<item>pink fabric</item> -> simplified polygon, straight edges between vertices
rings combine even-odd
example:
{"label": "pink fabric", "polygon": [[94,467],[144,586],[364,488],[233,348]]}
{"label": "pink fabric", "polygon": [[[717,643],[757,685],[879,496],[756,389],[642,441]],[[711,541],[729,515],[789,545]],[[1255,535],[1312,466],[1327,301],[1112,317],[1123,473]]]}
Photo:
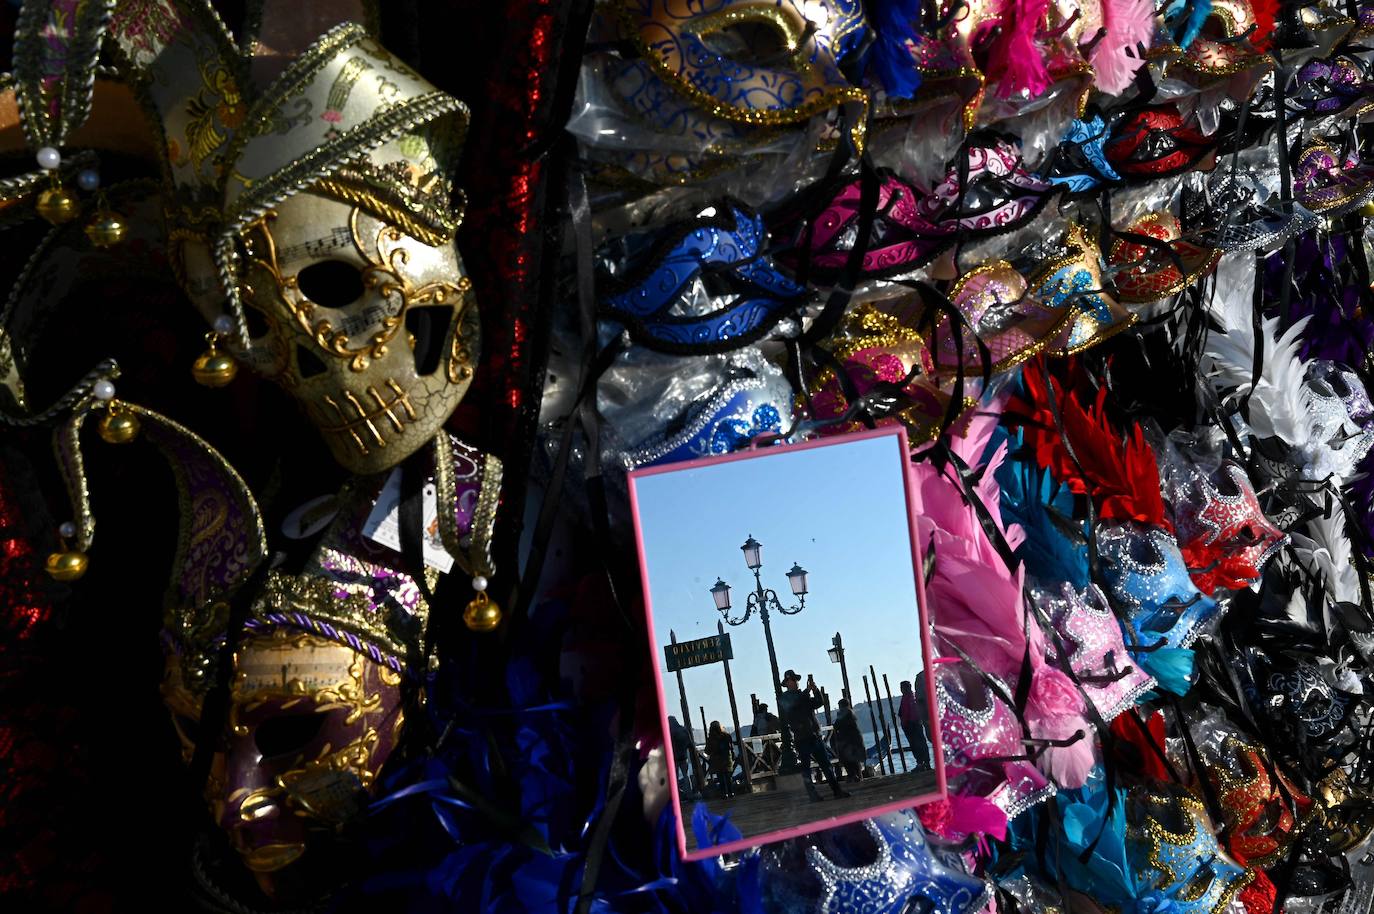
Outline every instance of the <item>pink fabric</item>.
{"label": "pink fabric", "polygon": [[[938,472],[928,460],[913,465],[913,476],[920,495],[917,528],[924,547],[936,550],[935,570],[925,586],[936,636],[958,646],[982,671],[1007,683],[1016,683],[1028,648],[1032,673],[1028,699],[1023,714],[1031,738],[1065,740],[1082,730],[1083,736],[1069,746],[1045,749],[1038,759],[1039,768],[1063,787],[1081,787],[1095,761],[1095,748],[1080,695],[1066,675],[1047,664],[1048,643],[1033,615],[1029,614],[1022,600],[1023,566],[1009,570],[980,525],[975,509],[965,502],[951,466]],[[951,437],[951,449],[972,468],[980,466],[1004,400],[996,402],[991,410],[975,414],[964,435]],[[1007,455],[1005,442],[988,459],[975,493],[994,520],[1000,517],[996,470]],[[1019,526],[1000,528],[1007,543],[1013,550],[1025,537]]]}
{"label": "pink fabric", "polygon": [[1049,5],[1048,0],[1006,0],[1000,9],[1001,28],[989,49],[987,73],[990,82],[999,83],[999,94],[1003,99],[1025,92],[1029,98],[1039,97],[1050,86],[1051,80],[1042,54],[1035,41],[1039,25],[1044,19]]}

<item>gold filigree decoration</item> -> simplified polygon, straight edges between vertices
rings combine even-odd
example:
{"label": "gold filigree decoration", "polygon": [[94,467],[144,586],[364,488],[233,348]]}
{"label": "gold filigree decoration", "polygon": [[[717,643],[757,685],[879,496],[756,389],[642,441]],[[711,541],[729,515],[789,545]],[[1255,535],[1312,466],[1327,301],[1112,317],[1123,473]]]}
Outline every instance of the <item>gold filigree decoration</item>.
{"label": "gold filigree decoration", "polygon": [[297,275],[285,275],[278,262],[277,248],[269,223],[279,215],[272,209],[249,225],[246,234],[256,230],[265,245],[263,256],[254,256],[254,262],[274,277],[282,300],[300,327],[329,355],[349,359],[349,370],[361,373],[367,369],[373,359],[383,358],[404,321],[405,314],[412,306],[445,304],[460,301],[471,283],[464,276],[457,285],[441,279],[416,286],[405,273],[411,252],[401,244],[407,236],[399,229],[386,223],[381,224],[371,246],[364,242],[359,222],[361,208],[354,205],[349,214],[349,231],[354,247],[367,263],[360,273],[364,288],[386,301],[399,300],[399,305],[394,314],[383,315],[379,329],[360,345],[355,344],[349,333],[336,327],[329,319],[318,316],[317,305],[301,294]]}

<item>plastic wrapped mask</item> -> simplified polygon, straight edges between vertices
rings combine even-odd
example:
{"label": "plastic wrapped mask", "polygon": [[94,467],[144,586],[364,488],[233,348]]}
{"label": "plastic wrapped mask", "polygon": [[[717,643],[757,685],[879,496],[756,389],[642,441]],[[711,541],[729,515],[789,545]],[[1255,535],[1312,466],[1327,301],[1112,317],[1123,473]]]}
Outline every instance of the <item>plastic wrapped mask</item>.
{"label": "plastic wrapped mask", "polygon": [[1185,206],[1189,219],[1204,226],[1201,234],[1207,246],[1226,251],[1247,251],[1270,252],[1280,247],[1289,239],[1312,230],[1320,221],[1316,215],[1294,201],[1282,201],[1255,175],[1234,174],[1228,171],[1217,175],[1202,191],[1187,195]]}
{"label": "plastic wrapped mask", "polygon": [[1374,170],[1362,166],[1356,156],[1342,161],[1331,147],[1319,142],[1307,147],[1299,154],[1292,167],[1296,200],[1314,212],[1333,219],[1360,207],[1374,197]]}
{"label": "plastic wrapped mask", "polygon": [[1103,574],[1116,601],[1125,607],[1134,638],[1128,647],[1148,649],[1161,643],[1170,648],[1187,648],[1221,611],[1216,601],[1202,594],[1192,581],[1175,538],[1163,529],[1132,524],[1106,525],[1099,534],[1099,544],[1104,562]]}
{"label": "plastic wrapped mask", "polygon": [[1127,837],[1128,858],[1137,869],[1136,878],[1143,902],[1154,895],[1158,900],[1153,911],[1169,906],[1183,914],[1222,914],[1236,895],[1251,879],[1249,872],[1224,858],[1201,804],[1190,797],[1150,792],[1140,788],[1131,795],[1132,824]]}
{"label": "plastic wrapped mask", "polygon": [[[1246,71],[1270,66],[1270,59],[1249,42],[1252,36],[1261,41],[1264,36],[1257,36],[1258,23],[1248,0],[1210,0],[1210,13],[1203,21],[1200,28],[1184,45],[1185,51],[1177,63],[1182,67],[1208,78],[1230,77]],[[1196,17],[1190,15],[1189,27]]]}
{"label": "plastic wrapped mask", "polygon": [[865,109],[850,128],[856,147],[862,148],[867,94],[847,81],[839,62],[858,46],[868,30],[859,0],[824,0],[806,4],[792,0],[761,4],[747,0],[723,0],[706,8],[685,0],[619,0],[617,7],[624,34],[659,75],[687,100],[715,117],[755,126],[797,124],[849,102],[860,102]]}
{"label": "plastic wrapped mask", "polygon": [[951,778],[962,780],[959,791],[985,797],[1005,812],[1009,819],[1054,795],[1055,788],[1028,758],[1022,740],[1024,733],[1012,710],[985,682],[963,663],[940,663],[935,669],[937,702],[942,741]]}
{"label": "plastic wrapped mask", "polygon": [[969,237],[985,237],[1012,231],[1029,223],[1059,192],[1060,188],[1033,176],[1024,167],[1019,149],[1012,143],[999,139],[980,142],[970,142],[956,154],[956,159],[944,178],[918,205],[919,212],[930,221],[938,223],[953,223]]}
{"label": "plastic wrapped mask", "polygon": [[1187,124],[1174,105],[1164,105],[1144,109],[1117,125],[1105,149],[1107,159],[1118,173],[1127,178],[1163,178],[1193,169],[1214,148],[1215,140],[1206,137],[1193,126]]}
{"label": "plastic wrapped mask", "polygon": [[1244,867],[1266,867],[1275,862],[1296,837],[1302,826],[1315,808],[1313,800],[1300,791],[1280,773],[1271,767],[1261,749],[1231,734],[1203,744],[1200,750],[1207,765],[1205,771],[1218,793],[1218,798],[1230,821],[1227,836],[1227,851]]}
{"label": "plastic wrapped mask", "polygon": [[749,347],[728,354],[699,360],[689,370],[679,358],[656,356],[628,356],[601,378],[598,402],[608,425],[626,445],[614,457],[626,469],[730,453],[746,446],[759,435],[778,434],[791,427],[793,391],[779,369],[764,359],[756,348]]}
{"label": "plastic wrapped mask", "polygon": [[[952,396],[930,379],[931,361],[926,338],[916,330],[920,319],[920,306],[914,299],[882,303],[866,303],[850,310],[826,345],[847,376],[848,384],[842,384],[833,365],[825,367],[811,378],[811,402],[816,420],[838,419],[851,408],[851,391],[857,398],[874,398],[870,411],[880,425],[899,421],[906,426],[913,448],[935,438]],[[863,429],[864,425],[857,417],[848,422],[829,425],[821,430],[824,435]],[[895,387],[894,405],[886,403],[887,385]],[[975,402],[966,397],[965,407]]]}
{"label": "plastic wrapped mask", "polygon": [[1004,371],[1032,357],[1054,340],[1068,319],[1067,309],[1052,309],[1028,294],[1026,280],[1006,261],[994,261],[979,266],[958,278],[950,290],[949,301],[963,316],[966,325],[959,334],[946,314],[937,320],[933,334],[931,351],[935,372],[952,372],[958,368],[962,349],[962,362],[966,375],[982,371],[983,355],[973,336],[987,347],[992,373]]}
{"label": "plastic wrapped mask", "polygon": [[1047,259],[1035,264],[1030,276],[1031,294],[1050,309],[1065,312],[1067,320],[1061,327],[1057,337],[1048,348],[1051,353],[1072,354],[1088,348],[1132,326],[1139,317],[1123,307],[1104,288],[1100,250],[1077,225],[1070,227],[1061,243]]}
{"label": "plastic wrapped mask", "polygon": [[[894,174],[884,173],[880,177],[870,241],[861,261],[860,275],[873,278],[904,274],[926,265],[952,243],[957,230],[953,224],[932,222],[919,212],[918,202],[923,195]],[[861,191],[860,181],[856,179],[841,188],[818,215],[804,217],[801,226],[792,231],[799,251],[788,256],[788,260],[797,272],[808,271],[813,276],[826,280],[841,275],[857,242]]]}
{"label": "plastic wrapped mask", "polygon": [[982,909],[990,894],[984,881],[949,868],[935,857],[926,841],[920,822],[909,809],[864,821],[864,826],[879,851],[873,863],[855,867],[839,866],[814,846],[807,848],[807,859],[823,886],[823,894],[817,910],[826,914],[839,914],[843,912],[900,910],[918,898],[925,903],[930,914],[968,914]]}
{"label": "plastic wrapped mask", "polygon": [[807,289],[781,273],[764,252],[768,237],[761,218],[738,203],[724,202],[706,209],[695,219],[666,230],[654,238],[651,251],[638,258],[628,257],[614,265],[618,268],[606,288],[599,310],[602,317],[623,325],[637,343],[653,350],[682,354],[712,352],[742,346],[761,338],[780,320],[806,302]]}
{"label": "plastic wrapped mask", "polygon": [[1034,600],[1048,615],[1051,623],[1069,652],[1068,663],[1088,698],[1104,721],[1110,721],[1135,704],[1136,700],[1155,685],[1154,679],[1132,660],[1125,647],[1120,626],[1105,597],[1095,584],[1089,584],[1085,592],[1079,593],[1067,582],[1061,582],[1059,591],[1033,591]]}
{"label": "plastic wrapped mask", "polygon": [[1069,193],[1077,194],[1093,191],[1107,184],[1119,182],[1120,178],[1106,158],[1105,152],[1108,130],[1100,114],[1084,120],[1074,119],[1060,143],[1054,148],[1041,172],[1044,178],[1056,184],[1064,186]]}
{"label": "plastic wrapped mask", "polygon": [[1343,119],[1363,117],[1374,105],[1374,87],[1359,66],[1350,58],[1342,56],[1333,59],[1309,61],[1300,68],[1293,85],[1294,104],[1308,117],[1336,116]]}
{"label": "plastic wrapped mask", "polygon": [[1138,219],[1124,230],[1127,235],[1137,235],[1161,242],[1173,256],[1158,248],[1137,242],[1125,237],[1114,243],[1107,261],[1116,270],[1114,280],[1120,300],[1127,303],[1148,303],[1176,294],[1213,270],[1221,258],[1221,250],[1202,247],[1184,239],[1178,219],[1169,212],[1155,212]]}

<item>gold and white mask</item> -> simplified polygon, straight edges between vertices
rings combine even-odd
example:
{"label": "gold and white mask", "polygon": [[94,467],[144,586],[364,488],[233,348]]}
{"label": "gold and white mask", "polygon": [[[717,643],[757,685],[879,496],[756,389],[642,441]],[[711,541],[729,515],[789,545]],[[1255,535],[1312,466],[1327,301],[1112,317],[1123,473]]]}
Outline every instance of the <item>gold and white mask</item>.
{"label": "gold and white mask", "polygon": [[469,281],[453,242],[462,213],[462,197],[450,181],[467,126],[467,110],[386,51],[358,24],[340,25],[319,38],[272,83],[257,93],[245,90],[230,47],[197,0],[146,0],[141,17],[114,16],[108,34],[134,68],[144,70],[147,101],[162,119],[166,169],[176,199],[167,212],[174,263],[191,298],[238,358],[285,389],[321,431],[334,458],[353,473],[374,473],[394,466],[434,437],[468,390],[479,348],[479,323]]}

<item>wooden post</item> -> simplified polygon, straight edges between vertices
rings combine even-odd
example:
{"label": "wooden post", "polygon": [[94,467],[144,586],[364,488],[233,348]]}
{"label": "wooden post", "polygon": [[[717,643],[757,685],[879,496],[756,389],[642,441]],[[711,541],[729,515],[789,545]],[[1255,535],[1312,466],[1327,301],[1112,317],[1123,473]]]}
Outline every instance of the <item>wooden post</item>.
{"label": "wooden post", "polygon": [[831,704],[828,692],[822,687],[821,692],[823,703],[823,707],[827,725],[833,725]]}
{"label": "wooden post", "polygon": [[888,727],[887,716],[883,708],[882,697],[877,688],[878,678],[871,663],[869,668],[878,710],[878,714],[884,736],[888,742],[888,761],[889,773],[895,774],[895,765],[891,758],[892,745],[891,734]]}
{"label": "wooden post", "polygon": [[[680,697],[682,721],[688,735],[688,742],[689,770],[695,781],[697,791],[701,792],[705,786],[704,772],[701,771],[701,764],[695,749],[695,742],[691,737],[690,708],[685,693],[685,688],[681,669],[677,669],[676,674]],[[670,629],[670,640],[673,645],[677,643],[675,632]],[[668,739],[671,747],[671,734],[664,734]]]}
{"label": "wooden post", "polygon": [[885,672],[882,677],[884,687],[886,691],[888,708],[894,722],[896,729],[898,755],[901,761],[903,773],[909,771],[902,745],[901,738],[904,732],[897,714],[893,709],[893,699],[887,674]]}
{"label": "wooden post", "polygon": [[[874,715],[872,699],[870,695],[869,685],[867,676],[862,677],[870,720],[871,729],[873,730],[875,743],[882,734]],[[886,774],[887,772],[883,762],[883,755],[880,750],[877,754],[878,763],[880,770],[880,774]]]}
{"label": "wooden post", "polygon": [[707,720],[704,710],[704,706],[699,706],[699,711],[701,718],[703,733],[703,744],[709,734]]}
{"label": "wooden post", "polygon": [[[739,748],[740,763],[743,769],[746,788],[748,792],[752,793],[752,777],[743,733],[738,715],[729,663],[729,659],[722,659],[724,675],[737,744]],[[718,621],[718,633],[724,642],[725,632],[723,622]]]}

